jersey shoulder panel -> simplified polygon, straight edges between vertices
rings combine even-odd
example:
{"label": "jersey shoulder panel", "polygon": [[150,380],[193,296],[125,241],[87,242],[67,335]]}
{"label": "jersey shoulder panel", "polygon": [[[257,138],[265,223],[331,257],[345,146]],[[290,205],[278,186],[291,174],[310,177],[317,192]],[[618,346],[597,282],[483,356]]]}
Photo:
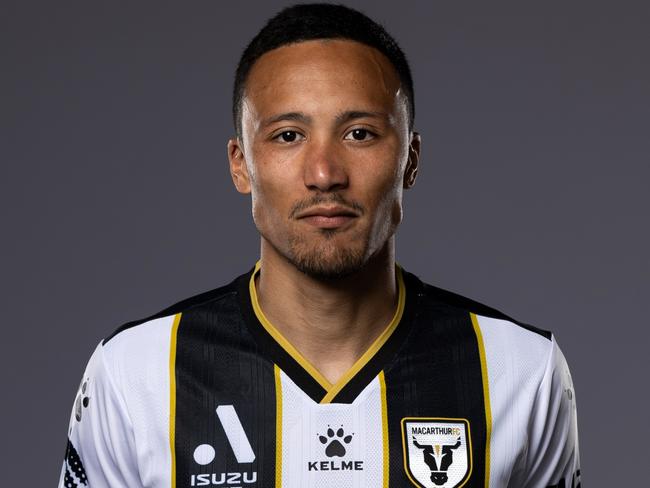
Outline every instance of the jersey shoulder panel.
{"label": "jersey shoulder panel", "polygon": [[139,478],[135,452],[136,446],[133,435],[133,426],[121,394],[117,390],[108,370],[101,342],[92,355],[84,372],[71,414],[68,433],[68,442],[59,484],[60,488],[88,486],[98,487],[121,486],[139,486]]}
{"label": "jersey shoulder panel", "polygon": [[166,317],[170,317],[208,303],[218,301],[230,295],[237,293],[237,284],[239,280],[246,276],[250,276],[250,272],[237,278],[228,284],[193,296],[180,301],[146,318],[128,322],[119,327],[101,342],[104,346],[111,341],[117,336],[126,331],[135,327]]}
{"label": "jersey shoulder panel", "polygon": [[552,340],[552,332],[519,321],[496,309],[472,299],[427,283],[421,282],[418,277],[414,277],[416,281],[420,281],[422,288],[422,292],[429,301],[443,307],[448,307],[449,311],[462,311],[479,316],[487,317],[504,321],[528,331],[539,335],[550,341]]}
{"label": "jersey shoulder panel", "polygon": [[[171,454],[169,450],[171,396],[173,387],[172,358],[176,348],[176,332],[182,317],[202,317],[211,312],[228,323],[236,304],[237,282],[241,277],[229,284],[181,301],[147,318],[126,323],[101,342],[94,357],[101,358],[101,375],[95,375],[96,368],[90,368],[86,376],[90,384],[106,384],[111,399],[106,408],[110,415],[118,416],[127,427],[122,427],[116,422],[107,423],[97,422],[84,430],[77,427],[78,422],[71,423],[78,432],[72,432],[71,440],[83,462],[95,455],[92,439],[98,436],[114,436],[112,430],[106,435],[106,429],[116,429],[131,441],[131,452],[121,457],[131,459],[137,473],[144,486],[163,486],[169,483],[170,464]],[[97,400],[91,398],[89,403],[94,415],[102,414]],[[108,483],[107,486],[141,486],[133,483]],[[107,465],[124,466],[123,461],[108,460]],[[100,364],[97,359],[90,364]],[[101,475],[94,473],[95,480]]]}
{"label": "jersey shoulder panel", "polygon": [[236,287],[238,278],[229,284],[183,300],[147,318],[126,323],[100,343],[108,374],[123,397],[130,415],[141,417],[133,419],[136,424],[140,425],[140,420],[145,424],[149,422],[146,406],[155,408],[158,403],[165,402],[169,388],[169,373],[170,355],[175,339],[174,328],[178,326],[180,315],[201,314],[204,309],[216,306],[218,310],[222,304],[238,292]]}

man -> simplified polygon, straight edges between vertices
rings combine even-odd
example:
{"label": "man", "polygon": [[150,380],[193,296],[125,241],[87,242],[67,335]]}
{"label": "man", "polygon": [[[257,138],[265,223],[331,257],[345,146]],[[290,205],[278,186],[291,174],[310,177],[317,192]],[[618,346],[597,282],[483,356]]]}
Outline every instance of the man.
{"label": "man", "polygon": [[409,65],[397,44],[382,28],[357,11],[335,5],[302,5],[286,9],[271,19],[245,50],[237,71],[233,101],[236,136],[227,143],[232,179],[239,192],[251,195],[253,218],[261,236],[261,257],[254,269],[225,286],[184,301],[148,319],[124,325],[99,345],[88,364],[74,407],[60,487],[166,487],[209,486],[248,487],[538,487],[579,485],[579,462],[574,398],[568,368],[551,334],[516,322],[487,307],[425,284],[395,264],[395,231],[402,218],[402,193],[416,182],[421,137],[413,131],[414,97]]}

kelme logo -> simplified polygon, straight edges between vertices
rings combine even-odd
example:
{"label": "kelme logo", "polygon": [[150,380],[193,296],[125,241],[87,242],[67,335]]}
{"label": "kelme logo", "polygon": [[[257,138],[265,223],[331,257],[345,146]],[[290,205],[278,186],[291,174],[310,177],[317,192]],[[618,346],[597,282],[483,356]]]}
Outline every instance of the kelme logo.
{"label": "kelme logo", "polygon": [[307,471],[364,471],[364,460],[350,458],[349,446],[353,440],[354,433],[348,433],[343,425],[335,429],[328,425],[327,428],[323,434],[315,434],[319,442],[324,448],[324,453],[327,459],[308,460],[307,465]]}
{"label": "kelme logo", "polygon": [[343,426],[334,431],[329,425],[325,435],[318,435],[320,442],[326,446],[325,453],[328,457],[342,457],[346,455],[346,451],[345,444],[349,444],[352,439],[352,435],[346,435]]}

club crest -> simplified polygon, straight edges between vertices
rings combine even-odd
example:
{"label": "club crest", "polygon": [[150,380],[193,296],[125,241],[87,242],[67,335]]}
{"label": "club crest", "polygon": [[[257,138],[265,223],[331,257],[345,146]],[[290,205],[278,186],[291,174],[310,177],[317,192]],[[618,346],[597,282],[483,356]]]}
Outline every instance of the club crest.
{"label": "club crest", "polygon": [[462,487],[468,481],[472,468],[471,439],[469,422],[465,419],[435,418],[413,418],[402,418],[402,434],[405,470],[412,483],[419,488],[453,488]]}

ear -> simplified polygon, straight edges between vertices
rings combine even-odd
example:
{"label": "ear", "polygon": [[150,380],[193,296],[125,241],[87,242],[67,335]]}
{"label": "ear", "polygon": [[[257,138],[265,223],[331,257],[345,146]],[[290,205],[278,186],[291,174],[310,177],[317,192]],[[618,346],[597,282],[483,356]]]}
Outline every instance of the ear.
{"label": "ear", "polygon": [[420,152],[421,140],[420,134],[416,132],[413,132],[409,146],[408,160],[404,175],[403,188],[408,189],[414,186],[417,175]]}
{"label": "ear", "polygon": [[238,138],[231,138],[228,142],[227,149],[229,162],[230,172],[233,182],[238,192],[245,194],[249,194],[251,191],[250,177],[248,171],[241,143]]}

